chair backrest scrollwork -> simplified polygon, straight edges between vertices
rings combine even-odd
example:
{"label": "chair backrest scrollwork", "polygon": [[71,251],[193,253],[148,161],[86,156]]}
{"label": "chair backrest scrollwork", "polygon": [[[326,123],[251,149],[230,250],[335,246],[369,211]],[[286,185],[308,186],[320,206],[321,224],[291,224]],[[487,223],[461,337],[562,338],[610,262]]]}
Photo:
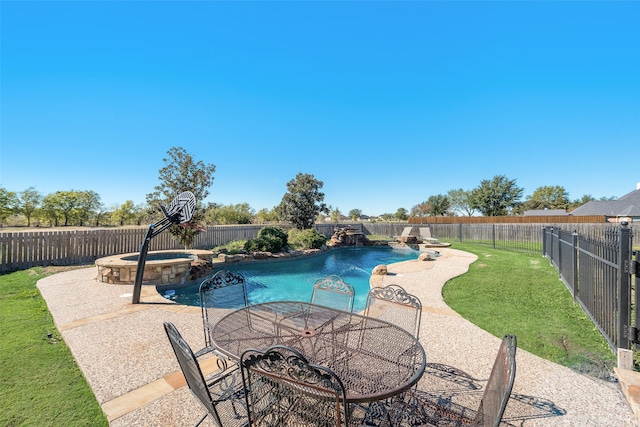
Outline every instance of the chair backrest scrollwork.
{"label": "chair backrest scrollwork", "polygon": [[389,322],[403,328],[417,338],[419,334],[422,309],[421,301],[414,295],[407,293],[404,288],[397,285],[389,285],[385,287],[374,287],[368,293],[365,311],[365,316],[378,318]]}
{"label": "chair backrest scrollwork", "polygon": [[325,306],[346,311],[352,311],[354,301],[355,291],[352,285],[346,282],[340,277],[336,275],[332,275],[325,278],[318,279],[314,284],[312,292],[311,303]]}
{"label": "chair backrest scrollwork", "polygon": [[240,361],[247,405],[249,409],[250,426],[298,426],[303,425],[326,426],[337,426],[348,425],[348,409],[344,385],[334,372],[326,367],[309,363],[303,355],[293,348],[281,345],[275,345],[264,351],[252,349],[243,352]]}
{"label": "chair backrest scrollwork", "polygon": [[225,308],[229,309],[242,307],[247,305],[248,301],[246,286],[246,280],[242,274],[224,270],[220,270],[211,277],[205,280],[200,284],[199,293],[206,347],[212,347],[210,335],[210,330],[213,326],[220,315],[220,308]]}

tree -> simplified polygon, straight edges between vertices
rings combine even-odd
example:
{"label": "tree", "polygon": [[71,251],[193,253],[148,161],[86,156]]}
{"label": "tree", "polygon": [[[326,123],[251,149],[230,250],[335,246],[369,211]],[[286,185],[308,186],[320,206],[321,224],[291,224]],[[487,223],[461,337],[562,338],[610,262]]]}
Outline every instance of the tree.
{"label": "tree", "polygon": [[430,216],[442,216],[446,215],[449,211],[450,205],[451,204],[449,199],[447,195],[437,194],[439,195],[430,196],[426,203],[431,207],[430,212]]}
{"label": "tree", "polygon": [[329,213],[331,222],[336,223],[338,223],[342,214],[339,208],[337,207],[333,208],[331,208]]}
{"label": "tree", "polygon": [[[133,211],[133,220],[136,225],[141,225],[143,220],[145,220],[148,214],[149,209],[143,204],[139,204],[134,206]],[[145,221],[148,222],[150,221]]]}
{"label": "tree", "polygon": [[399,221],[406,221],[408,218],[408,213],[406,209],[404,208],[399,208],[394,215],[394,218]]}
{"label": "tree", "polygon": [[277,222],[278,220],[278,214],[276,208],[269,210],[266,208],[264,208],[260,210],[255,214],[255,219],[258,223]]}
{"label": "tree", "polygon": [[428,202],[423,202],[419,204],[412,207],[410,214],[411,217],[428,217],[431,211],[431,206]]}
{"label": "tree", "polygon": [[391,221],[394,219],[394,215],[390,213],[384,213],[380,215],[380,218],[385,221]]}
{"label": "tree", "polygon": [[19,193],[19,212],[25,216],[27,220],[27,227],[31,226],[31,219],[36,212],[39,208],[41,204],[42,200],[42,196],[34,187],[30,187],[23,191]]}
{"label": "tree", "polygon": [[462,216],[467,216],[471,217],[475,214],[476,210],[473,206],[472,199],[472,193],[473,192],[461,189],[448,190],[450,191],[447,194],[449,198],[450,202],[450,207],[454,212],[459,214]]}
{"label": "tree", "polygon": [[349,211],[349,216],[353,221],[357,221],[361,216],[362,214],[362,210],[358,209],[353,209]]}
{"label": "tree", "polygon": [[569,207],[569,201],[568,194],[563,186],[541,186],[534,191],[532,195],[528,196],[523,205],[523,210],[566,209]]}
{"label": "tree", "polygon": [[[155,192],[146,195],[147,203],[154,214],[159,210],[159,206],[167,207],[176,196],[183,192],[188,191],[194,194],[198,209],[202,206],[203,201],[209,194],[209,188],[213,183],[215,168],[214,164],[206,164],[201,161],[195,161],[192,156],[183,147],[173,147],[167,151],[168,157],[162,159],[165,164],[159,171],[160,184],[154,187]],[[168,231],[177,238],[179,242],[187,247],[191,246],[195,237],[202,229],[198,224],[204,220],[204,214],[201,208],[196,210],[192,218],[188,223],[171,226]]]}
{"label": "tree", "polygon": [[591,195],[583,195],[581,198],[571,201],[568,207],[567,211],[570,212],[575,209],[591,201],[597,200]]}
{"label": "tree", "polygon": [[288,192],[284,195],[281,202],[277,208],[278,213],[281,218],[294,224],[295,227],[301,230],[310,228],[315,224],[315,219],[320,212],[328,213],[327,205],[323,203],[324,195],[320,190],[323,186],[323,182],[316,179],[313,175],[298,173],[295,178],[287,183],[287,188]]}
{"label": "tree", "polygon": [[485,216],[500,216],[507,215],[510,209],[514,208],[518,204],[524,190],[516,186],[516,180],[510,180],[502,175],[497,175],[491,180],[483,180],[478,188],[472,189],[472,207],[478,210]]}
{"label": "tree", "polygon": [[60,221],[62,217],[62,213],[58,202],[58,198],[56,193],[51,193],[43,197],[41,210],[40,211],[40,215],[44,220],[48,220],[50,226],[58,226]]}
{"label": "tree", "polygon": [[94,226],[99,226],[101,221],[108,213],[107,208],[103,203],[99,203],[95,208],[93,212]]}
{"label": "tree", "polygon": [[75,211],[79,206],[79,192],[74,190],[68,191],[57,191],[54,193],[46,195],[43,199],[43,209],[45,209],[45,214],[56,226],[59,225],[60,220],[64,220],[63,226],[68,226],[73,219]]}
{"label": "tree", "polygon": [[77,206],[74,213],[78,221],[80,226],[83,226],[85,221],[87,221],[91,215],[100,207],[100,196],[95,192],[90,190],[88,191],[81,191],[77,192]]}
{"label": "tree", "polygon": [[218,224],[250,224],[255,212],[248,203],[239,203],[241,204],[229,205],[227,206],[223,205],[217,206],[206,211],[205,217],[207,223]]}
{"label": "tree", "polygon": [[9,191],[4,188],[5,187],[0,187],[0,226],[13,214],[15,213],[17,208],[19,204],[19,200],[15,192]]}
{"label": "tree", "polygon": [[121,226],[129,223],[134,220],[135,210],[135,206],[133,200],[127,200],[127,201],[113,210],[111,214],[112,220]]}

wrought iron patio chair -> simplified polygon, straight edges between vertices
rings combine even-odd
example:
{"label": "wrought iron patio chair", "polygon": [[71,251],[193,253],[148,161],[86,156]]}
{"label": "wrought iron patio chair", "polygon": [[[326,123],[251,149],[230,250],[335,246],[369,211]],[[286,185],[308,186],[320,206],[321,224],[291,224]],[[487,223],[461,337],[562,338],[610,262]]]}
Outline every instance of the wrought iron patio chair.
{"label": "wrought iron patio chair", "polygon": [[249,409],[249,421],[251,426],[272,426],[276,427],[287,426],[349,426],[349,414],[344,385],[334,372],[325,367],[309,363],[305,357],[295,349],[280,345],[275,345],[263,351],[252,349],[247,350],[242,354],[240,362],[243,382],[245,388],[246,404]]}
{"label": "wrought iron patio chair", "polygon": [[415,337],[418,338],[420,328],[422,309],[421,301],[414,295],[407,293],[404,288],[397,285],[389,285],[385,287],[375,287],[370,290],[367,296],[367,300],[364,314],[368,317],[372,317],[387,321],[404,329]]}
{"label": "wrought iron patio chair", "polygon": [[311,299],[310,303],[346,311],[352,311],[353,307],[355,292],[354,288],[351,284],[344,282],[342,278],[336,275],[332,275],[325,278],[318,279],[313,286]]}
{"label": "wrought iron patio chair", "polygon": [[181,335],[173,323],[164,321],[164,327],[189,389],[207,413],[197,422],[196,426],[200,425],[208,415],[218,427],[227,426],[239,427],[246,426],[248,422],[241,376],[239,368],[221,377],[213,384],[207,384],[197,359],[191,348]]}
{"label": "wrought iron patio chair", "polygon": [[243,275],[225,270],[220,270],[211,277],[205,280],[200,284],[199,291],[200,303],[202,315],[205,347],[195,353],[197,357],[213,351],[221,362],[220,368],[226,369],[227,365],[227,359],[221,353],[217,352],[211,340],[211,329],[219,319],[220,315],[220,309],[240,308],[247,305],[248,300],[246,289],[246,281]]}
{"label": "wrought iron patio chair", "polygon": [[515,335],[505,335],[499,348],[492,370],[477,408],[471,408],[455,403],[448,397],[437,392],[411,389],[389,402],[390,417],[394,426],[432,425],[439,426],[466,425],[488,427],[499,427],[512,391],[516,372],[516,358],[517,340]]}

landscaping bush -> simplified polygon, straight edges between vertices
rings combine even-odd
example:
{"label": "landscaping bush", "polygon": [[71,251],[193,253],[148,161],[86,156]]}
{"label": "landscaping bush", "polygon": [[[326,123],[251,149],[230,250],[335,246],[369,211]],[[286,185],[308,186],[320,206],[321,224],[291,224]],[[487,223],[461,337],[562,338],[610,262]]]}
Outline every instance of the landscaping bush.
{"label": "landscaping bush", "polygon": [[280,240],[282,249],[288,245],[288,235],[284,230],[279,227],[273,226],[264,226],[258,233],[258,238],[264,238],[269,236],[274,237]]}
{"label": "landscaping bush", "polygon": [[244,249],[249,252],[263,251],[266,252],[281,252],[288,244],[288,236],[281,228],[273,226],[266,226],[259,231],[257,238],[248,240],[244,245]]}
{"label": "landscaping bush", "polygon": [[291,229],[288,234],[289,242],[290,246],[297,249],[318,249],[325,245],[327,238],[315,229],[297,230],[299,229]]}
{"label": "landscaping bush", "polygon": [[222,245],[217,246],[211,249],[215,253],[224,253],[232,255],[235,254],[246,253],[246,250],[244,248],[246,241],[235,240]]}

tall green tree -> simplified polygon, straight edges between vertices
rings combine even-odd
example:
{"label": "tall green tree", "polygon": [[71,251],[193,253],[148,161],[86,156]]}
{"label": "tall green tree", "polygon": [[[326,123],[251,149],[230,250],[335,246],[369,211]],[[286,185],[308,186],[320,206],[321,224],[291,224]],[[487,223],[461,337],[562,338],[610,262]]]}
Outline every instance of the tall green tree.
{"label": "tall green tree", "polygon": [[582,197],[571,202],[570,203],[568,208],[568,212],[569,212],[589,202],[590,201],[592,201],[597,200],[591,195],[583,195]]}
{"label": "tall green tree", "polygon": [[448,196],[442,194],[438,194],[429,197],[426,203],[430,206],[430,216],[442,216],[446,215],[449,211],[451,203]]}
{"label": "tall green tree", "polygon": [[121,226],[129,224],[133,221],[135,213],[135,203],[131,200],[126,200],[123,204],[117,207],[111,212],[111,216],[112,220]]}
{"label": "tall green tree", "polygon": [[394,218],[398,221],[406,221],[408,218],[408,213],[406,209],[401,207],[401,208],[398,209],[394,215]]}
{"label": "tall green tree", "polygon": [[333,207],[329,209],[329,213],[331,222],[335,223],[339,222],[342,215],[342,213],[338,207]]}
{"label": "tall green tree", "polygon": [[382,220],[387,221],[391,221],[394,219],[394,215],[390,213],[384,213],[379,216]]}
{"label": "tall green tree", "polygon": [[58,226],[62,218],[62,213],[55,193],[51,193],[43,196],[41,208],[39,212],[39,216],[41,220],[48,221],[50,226]]}
{"label": "tall green tree", "polygon": [[68,191],[59,191],[46,195],[43,199],[43,208],[46,209],[45,215],[57,225],[59,225],[60,220],[63,220],[63,226],[69,226],[73,221],[76,210],[79,206],[79,192],[74,190]]}
{"label": "tall green tree", "polygon": [[19,193],[19,212],[26,217],[27,221],[27,227],[31,226],[31,220],[34,215],[40,207],[42,200],[42,196],[34,187],[30,187],[25,190]]}
{"label": "tall green tree", "polygon": [[283,197],[280,204],[277,208],[279,216],[286,221],[290,222],[298,229],[302,230],[312,228],[319,213],[328,213],[328,209],[324,201],[324,193],[320,191],[324,184],[322,181],[318,180],[311,174],[298,173],[295,178],[287,183],[287,192]]}
{"label": "tall green tree", "polygon": [[362,210],[358,209],[351,209],[349,212],[349,216],[353,221],[357,221],[361,216],[362,214]]}
{"label": "tall green tree", "polygon": [[208,224],[250,224],[255,212],[248,203],[240,203],[233,205],[218,205],[207,210],[205,214],[205,219]]}
{"label": "tall green tree", "polygon": [[155,191],[146,195],[146,201],[153,213],[160,212],[160,206],[167,207],[176,196],[183,192],[188,191],[194,194],[197,204],[197,208],[191,220],[185,224],[175,225],[169,228],[169,232],[177,238],[179,242],[187,247],[192,245],[196,235],[203,230],[200,224],[204,221],[204,213],[201,207],[204,199],[209,195],[209,191],[214,179],[215,165],[193,160],[193,156],[181,147],[173,147],[167,151],[167,157],[163,158],[165,166],[159,170],[159,184],[154,187]]}
{"label": "tall green tree", "polygon": [[495,175],[492,180],[483,180],[478,188],[472,189],[472,207],[480,212],[485,216],[501,216],[508,215],[509,211],[517,206],[524,190],[516,185],[516,180],[510,180],[502,175]]}
{"label": "tall green tree", "polygon": [[100,207],[100,197],[95,191],[90,190],[86,191],[77,191],[77,206],[75,210],[74,214],[80,226],[83,226],[86,221],[88,221],[92,214],[94,214]]}
{"label": "tall green tree", "polygon": [[523,205],[523,210],[563,209],[567,209],[570,205],[568,194],[564,187],[560,186],[541,186],[536,189],[533,194],[527,197]]}
{"label": "tall green tree", "polygon": [[410,212],[410,216],[413,217],[426,217],[430,215],[431,209],[431,205],[425,201],[413,206]]}
{"label": "tall green tree", "polygon": [[15,192],[9,191],[4,188],[5,187],[0,187],[0,227],[5,222],[7,218],[14,214],[18,208],[19,204],[19,200]]}
{"label": "tall green tree", "polygon": [[472,197],[472,192],[461,188],[457,189],[449,190],[447,194],[449,198],[450,202],[450,207],[452,211],[462,216],[467,216],[471,217],[476,213],[476,209],[473,208]]}
{"label": "tall green tree", "polygon": [[278,214],[275,207],[270,210],[266,208],[260,209],[255,215],[255,220],[259,223],[278,222]]}
{"label": "tall green tree", "polygon": [[96,227],[100,225],[101,221],[106,217],[108,217],[108,213],[109,213],[106,206],[102,203],[98,203],[98,204],[94,209],[92,213],[92,221],[94,225]]}

